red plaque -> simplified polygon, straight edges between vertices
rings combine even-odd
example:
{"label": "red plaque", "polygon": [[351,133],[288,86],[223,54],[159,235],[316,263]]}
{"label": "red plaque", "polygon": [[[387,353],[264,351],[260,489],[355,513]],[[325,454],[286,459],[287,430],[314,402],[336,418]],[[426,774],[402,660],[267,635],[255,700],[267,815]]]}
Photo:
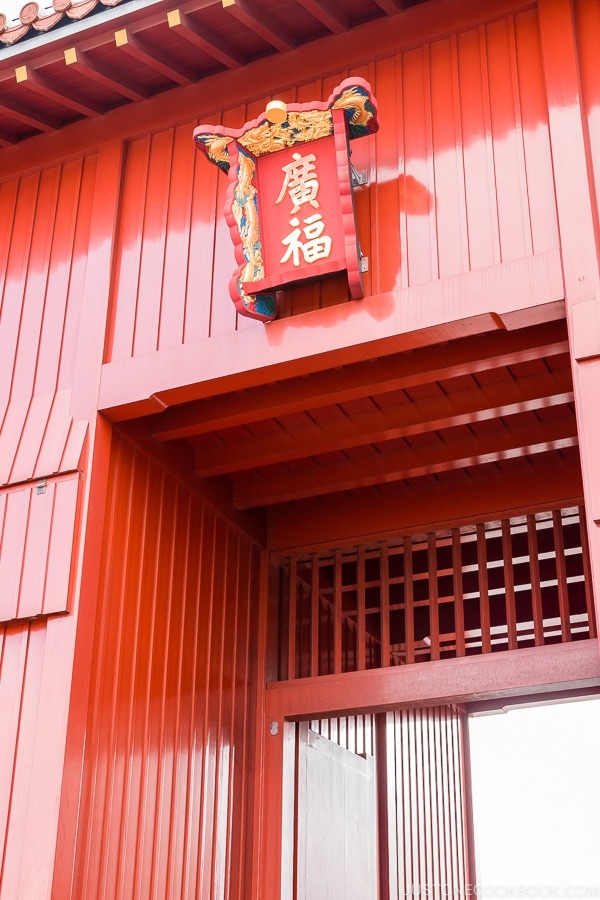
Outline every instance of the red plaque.
{"label": "red plaque", "polygon": [[228,173],[229,183],[226,211],[239,267],[229,285],[232,298],[240,313],[265,321],[274,319],[277,313],[276,292],[296,282],[323,277],[334,272],[347,271],[350,296],[357,299],[363,296],[360,268],[360,254],[356,233],[348,140],[377,131],[376,105],[367,82],[356,79],[343,82],[332,94],[326,103],[292,104],[284,110],[285,121],[276,123],[270,122],[266,115],[236,131],[230,131],[217,126],[199,126],[194,132],[194,139],[210,160]]}

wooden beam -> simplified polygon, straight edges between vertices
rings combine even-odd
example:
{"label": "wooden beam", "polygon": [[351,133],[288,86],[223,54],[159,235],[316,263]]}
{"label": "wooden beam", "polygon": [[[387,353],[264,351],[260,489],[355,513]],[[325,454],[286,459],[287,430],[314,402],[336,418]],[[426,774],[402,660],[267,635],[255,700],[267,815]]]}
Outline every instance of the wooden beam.
{"label": "wooden beam", "polygon": [[167,17],[168,24],[176,33],[225,66],[230,69],[238,68],[246,64],[243,56],[227,46],[218,36],[195,22],[182,10],[176,9],[168,12]]}
{"label": "wooden beam", "polygon": [[378,6],[388,15],[394,15],[402,11],[403,7],[402,0],[375,0]]}
{"label": "wooden beam", "polygon": [[293,41],[288,37],[283,35],[280,30],[276,31],[271,27],[266,16],[258,14],[252,10],[245,0],[222,0],[222,7],[252,31],[276,49],[284,52],[293,49],[294,45]]}
{"label": "wooden beam", "polygon": [[116,93],[135,101],[147,100],[150,95],[136,90],[120,81],[96,62],[92,61],[87,53],[72,46],[64,51],[65,64],[85,77]]}
{"label": "wooden beam", "polygon": [[437,396],[417,402],[406,402],[382,409],[375,407],[368,411],[304,425],[294,430],[281,430],[243,440],[229,440],[196,448],[196,472],[204,477],[227,473],[350,448],[397,439],[552,406],[573,402],[570,368],[558,372],[532,376],[513,382],[503,382],[446,395],[440,392]]}
{"label": "wooden beam", "polygon": [[565,690],[574,691],[600,686],[600,657],[597,639],[581,641],[438,661],[273,683],[267,686],[266,699],[267,722],[281,722],[285,719],[323,718],[420,706],[435,706],[549,693]]}
{"label": "wooden beam", "polygon": [[16,68],[15,73],[17,83],[26,86],[29,90],[83,115],[87,117],[97,116],[103,114],[104,109],[100,104],[80,98],[70,90],[60,91],[45,78],[35,70],[24,65]]}
{"label": "wooden beam", "polygon": [[413,482],[400,481],[361,491],[358,498],[354,492],[336,494],[334,503],[331,497],[313,497],[294,502],[293,509],[283,502],[269,509],[269,546],[276,557],[291,552],[310,553],[317,549],[329,549],[333,546],[350,546],[384,537],[396,539],[401,535],[444,530],[466,524],[507,517],[517,513],[543,511],[556,507],[580,506],[583,493],[578,448],[574,447],[526,459],[510,459],[466,471],[458,470]]}
{"label": "wooden beam", "polygon": [[115,44],[135,60],[166,77],[179,85],[189,85],[195,83],[197,80],[193,72],[174,65],[155,49],[144,44],[134,33],[121,29],[115,33]]}
{"label": "wooden beam", "polygon": [[343,33],[349,29],[349,22],[346,16],[338,12],[332,11],[325,0],[298,0],[298,2],[306,11],[310,13],[324,25],[330,31],[335,34],[339,34]]}
{"label": "wooden beam", "polygon": [[14,106],[3,100],[0,104],[0,113],[19,122],[42,132],[50,132],[58,130],[58,126],[45,116],[38,113],[34,113],[26,108]]}
{"label": "wooden beam", "polygon": [[194,401],[182,408],[172,407],[153,419],[152,432],[156,440],[163,441],[205,433],[254,421],[352,400],[369,395],[401,390],[427,383],[470,375],[504,366],[512,366],[544,357],[549,358],[570,352],[564,320],[558,320],[539,327],[516,332],[498,331],[487,335],[415,350],[381,359],[357,363],[344,369],[334,369],[313,375],[265,385],[248,390]]}
{"label": "wooden beam", "polygon": [[511,429],[479,437],[473,435],[447,441],[440,440],[413,448],[402,447],[386,454],[375,454],[360,461],[341,459],[333,463],[281,474],[269,472],[268,476],[253,476],[236,482],[234,486],[234,503],[239,509],[268,505],[301,498],[411,478],[462,468],[468,468],[499,460],[546,452],[550,450],[574,447],[577,443],[575,416]]}

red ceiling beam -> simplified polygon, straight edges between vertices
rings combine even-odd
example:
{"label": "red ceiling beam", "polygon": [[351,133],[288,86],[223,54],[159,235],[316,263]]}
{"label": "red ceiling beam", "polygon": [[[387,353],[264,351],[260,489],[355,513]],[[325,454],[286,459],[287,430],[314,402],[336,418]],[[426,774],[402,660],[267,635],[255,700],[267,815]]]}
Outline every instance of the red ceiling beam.
{"label": "red ceiling beam", "polygon": [[156,440],[164,441],[206,433],[259,420],[347,401],[370,395],[405,389],[438,380],[445,380],[561,354],[569,352],[564,321],[560,320],[531,331],[513,332],[499,331],[486,336],[414,351],[380,360],[357,363],[344,369],[330,370],[319,374],[258,387],[253,389],[195,401],[182,408],[174,407],[156,416],[152,430]]}
{"label": "red ceiling beam", "polygon": [[268,477],[259,475],[237,481],[234,485],[234,504],[241,509],[268,505],[313,496],[443,472],[455,469],[472,467],[491,462],[571,447],[577,444],[575,420],[573,416],[554,421],[533,423],[490,435],[477,436],[464,434],[460,439],[439,440],[414,448],[405,446],[385,454],[374,454],[360,461],[341,459],[332,463],[280,474],[270,472]]}
{"label": "red ceiling beam", "polygon": [[375,0],[378,6],[388,15],[394,15],[403,10],[403,5],[402,0]]}
{"label": "red ceiling beam", "polygon": [[266,695],[266,721],[281,721],[285,718],[322,718],[404,707],[458,703],[566,690],[574,691],[600,686],[600,659],[597,640],[590,639],[581,641],[445,660],[294,680],[269,684]]}
{"label": "red ceiling beam", "polygon": [[293,49],[294,45],[293,41],[279,31],[274,31],[269,22],[267,16],[261,15],[252,10],[245,0],[222,0],[222,6],[234,17],[252,31],[276,49],[283,52]]}
{"label": "red ceiling beam", "polygon": [[33,112],[22,107],[16,107],[3,100],[0,104],[0,113],[6,116],[43,132],[51,132],[57,130],[58,126],[45,116]]}
{"label": "red ceiling beam", "polygon": [[180,85],[188,85],[196,83],[197,79],[193,72],[175,66],[153,48],[147,46],[134,34],[124,29],[115,32],[115,45],[134,59]]}
{"label": "red ceiling beam", "polygon": [[87,117],[99,116],[103,113],[104,109],[100,104],[80,98],[69,89],[61,92],[45,78],[33,69],[24,65],[17,68],[15,72],[17,83],[24,86],[31,91],[62,106],[69,108]]}
{"label": "red ceiling beam", "polygon": [[550,406],[558,406],[573,401],[570,369],[563,369],[556,373],[532,376],[516,382],[504,382],[447,395],[442,394],[420,401],[333,418],[290,430],[279,430],[264,436],[249,437],[245,440],[233,440],[198,448],[196,454],[196,472],[205,477],[342,450],[511,415]]}
{"label": "red ceiling beam", "polygon": [[298,0],[298,2],[303,8],[317,19],[334,34],[339,34],[343,33],[349,29],[349,23],[346,17],[338,13],[334,13],[328,6],[325,0]]}
{"label": "red ceiling beam", "polygon": [[103,67],[92,61],[88,55],[80,49],[72,47],[64,51],[64,57],[66,65],[86,78],[99,84],[103,87],[134,101],[141,101],[147,99],[150,95],[134,89],[115,78],[113,74],[106,71]]}
{"label": "red ceiling beam", "polygon": [[372,540],[373,535],[393,537],[449,528],[462,524],[522,514],[523,509],[534,511],[581,505],[583,489],[577,447],[529,458],[512,459],[468,470],[457,470],[412,482],[400,481],[361,491],[359,500],[353,492],[335,494],[335,503],[330,496],[309,498],[295,502],[292,515],[287,504],[279,504],[269,509],[269,546],[276,556],[284,555],[291,548],[303,553],[334,546],[344,546]]}
{"label": "red ceiling beam", "polygon": [[208,55],[230,69],[238,68],[246,64],[243,56],[227,46],[219,37],[196,23],[183,10],[175,9],[167,13],[168,25],[178,34]]}

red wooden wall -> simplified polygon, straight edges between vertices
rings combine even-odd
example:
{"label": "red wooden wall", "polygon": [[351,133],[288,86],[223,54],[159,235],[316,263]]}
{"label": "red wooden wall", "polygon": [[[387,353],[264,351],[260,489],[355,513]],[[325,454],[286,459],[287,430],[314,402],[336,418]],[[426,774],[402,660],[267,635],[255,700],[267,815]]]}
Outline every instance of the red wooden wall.
{"label": "red wooden wall", "polygon": [[81,493],[79,468],[88,422],[74,419],[71,409],[71,394],[77,366],[78,342],[92,203],[97,168],[95,155],[41,170],[0,185],[0,427],[0,743],[0,876],[2,897],[46,896],[52,876],[76,620],[71,616],[54,615],[73,608],[74,561],[78,542],[78,512]]}
{"label": "red wooden wall", "polygon": [[[64,869],[57,876],[54,895],[66,898],[249,897],[252,806],[253,734],[256,711],[256,640],[258,552],[254,544],[125,439],[115,436],[113,442],[93,648],[88,664],[91,672],[82,790],[77,815],[77,841],[72,884]],[[71,834],[58,853],[69,859]]]}
{"label": "red wooden wall", "polygon": [[[344,77],[355,75],[368,79],[379,104],[381,126],[377,135],[352,142],[353,165],[368,176],[370,186],[356,190],[358,234],[370,268],[365,277],[366,295],[377,295],[535,256],[555,273],[557,269],[558,234],[548,122],[536,10],[532,9],[361,66],[349,68],[277,94],[290,103],[325,98]],[[193,148],[189,137],[198,119],[131,140],[126,153],[110,331],[106,360],[111,362],[216,336],[244,327],[256,327],[236,315],[227,287],[235,265],[229,232],[223,213],[227,178]],[[322,288],[311,286],[292,291],[283,308],[287,316],[347,299],[344,279]],[[240,127],[264,111],[264,98],[225,111],[214,123]],[[460,316],[471,312],[463,303]]]}
{"label": "red wooden wall", "polygon": [[[233,368],[261,370],[265,348],[278,363],[413,329],[498,309],[497,298],[513,310],[566,297],[571,330],[592,568],[600,598],[600,426],[598,416],[600,317],[597,310],[600,171],[600,10],[593,0],[541,0],[479,25],[463,21],[448,27],[429,20],[427,7],[401,50],[391,33],[372,60],[357,35],[332,40],[332,53],[302,53],[288,65],[271,59],[228,81],[218,101],[200,85],[142,104],[135,114],[118,109],[100,124],[82,122],[63,134],[36,137],[0,171],[0,608],[0,874],[2,897],[50,897],[76,897],[148,895],[248,896],[249,846],[260,817],[250,789],[255,688],[252,630],[258,559],[255,545],[127,440],[116,436],[109,461],[110,427],[97,419],[102,361],[114,364],[135,357],[146,370],[139,382],[115,368],[105,408],[148,397],[155,372],[185,384],[190,357],[196,382]],[[237,317],[226,292],[234,257],[222,211],[226,179],[194,151],[190,133],[200,117],[236,127],[259,114],[272,94],[294,102],[324,98],[341,79],[355,73],[370,80],[381,110],[379,135],[355,142],[353,163],[368,174],[370,187],[357,192],[359,235],[369,262],[367,297],[355,322],[330,318],[307,334],[284,327],[293,315],[346,301],[341,278],[327,291],[304,286],[290,295],[284,321],[269,329]],[[66,486],[78,488],[60,513],[46,504]],[[164,365],[150,354],[176,350]],[[47,479],[46,495],[35,491],[39,479]]]}

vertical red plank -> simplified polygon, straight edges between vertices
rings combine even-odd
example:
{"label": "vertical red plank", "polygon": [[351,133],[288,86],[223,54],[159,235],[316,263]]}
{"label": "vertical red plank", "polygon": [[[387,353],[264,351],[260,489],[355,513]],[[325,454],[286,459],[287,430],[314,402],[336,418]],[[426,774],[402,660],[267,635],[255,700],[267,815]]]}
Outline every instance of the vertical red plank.
{"label": "vertical red plank", "polygon": [[[59,391],[72,385],[77,353],[81,312],[81,304],[84,292],[91,221],[92,217],[94,191],[98,161],[98,157],[94,155],[83,159],[81,180],[79,190],[79,201],[68,284],[68,298],[66,308],[56,385]],[[105,321],[102,328],[106,327]]]}
{"label": "vertical red plank", "polygon": [[557,584],[561,637],[562,643],[571,640],[571,629],[567,579],[564,539],[562,528],[562,518],[560,510],[554,510],[552,514],[554,544],[556,564]]}
{"label": "vertical red plank", "polygon": [[[211,337],[235,331],[236,319],[236,309],[229,293],[229,283],[238,267],[235,257],[234,249],[224,211],[228,186],[228,177],[219,169],[217,186],[214,255],[212,261],[213,275],[211,303],[209,324]],[[236,128],[243,126],[244,109],[226,110],[222,118],[222,126]],[[204,282],[199,279],[199,287]],[[259,323],[254,323],[254,328]]]}
{"label": "vertical red plank", "polygon": [[[0,186],[0,259],[4,260],[8,260],[12,236],[12,228],[16,210],[19,182],[16,178],[10,182]],[[7,268],[4,264],[0,269],[0,312],[3,308],[3,299],[7,273]]]}
{"label": "vertical red plank", "polygon": [[133,355],[140,355],[157,349],[163,285],[165,246],[173,146],[173,129],[167,129],[153,135],[151,139],[147,178],[144,216],[142,228],[139,276],[137,288],[137,303],[133,342]]}
{"label": "vertical red plank", "polygon": [[429,634],[431,641],[431,659],[436,660],[440,658],[440,638],[439,615],[438,581],[437,574],[437,545],[435,533],[428,533],[428,574],[429,596]]}
{"label": "vertical red plank", "polygon": [[0,358],[2,362],[3,377],[0,381],[0,407],[8,402],[12,395],[12,383],[18,348],[18,343],[28,267],[37,206],[40,181],[40,174],[35,174],[20,180],[9,248],[4,267],[4,289],[2,299],[2,314],[0,322]]}
{"label": "vertical red plank", "polygon": [[364,545],[360,545],[357,554],[357,659],[357,667],[360,672],[366,668],[366,617],[365,594],[365,550]]}
{"label": "vertical red plank", "polygon": [[[437,250],[432,241],[432,221],[435,192],[433,181],[431,147],[431,102],[429,86],[429,54],[427,45],[422,48],[409,51],[403,55],[404,150],[406,158],[405,207],[407,238],[407,254],[408,281],[410,285],[420,284],[438,277]],[[422,198],[421,203],[415,203],[414,197]]]}
{"label": "vertical red plank", "polygon": [[44,436],[39,449],[35,463],[35,474],[41,477],[58,472],[64,451],[66,438],[71,419],[71,409],[72,393],[68,389],[54,394],[51,410],[48,417],[48,421]]}
{"label": "vertical red plank", "polygon": [[508,641],[508,650],[517,649],[516,609],[514,583],[513,557],[512,548],[510,520],[504,519],[502,522],[502,546],[506,613]]}
{"label": "vertical red plank", "polygon": [[61,167],[54,228],[49,262],[46,295],[35,376],[34,393],[41,394],[54,390],[56,386],[63,339],[65,321],[69,302],[79,306],[79,297],[69,292],[71,273],[73,262],[75,234],[80,213],[86,214],[80,208],[80,198],[83,164],[83,160],[76,160]]}
{"label": "vertical red plank", "polygon": [[292,679],[296,677],[297,673],[296,653],[297,633],[297,592],[298,588],[297,577],[297,557],[292,557],[289,562],[289,601],[288,624],[288,663],[287,678]]}
{"label": "vertical red plank", "polygon": [[333,670],[336,675],[342,671],[342,622],[343,616],[342,593],[342,557],[340,549],[336,549],[334,560],[334,635],[333,639],[334,649],[334,664]]}
{"label": "vertical red plank", "polygon": [[[164,269],[161,287],[160,319],[157,345],[158,349],[177,346],[183,342],[186,298],[190,260],[191,212],[195,165],[204,163],[190,138],[193,125],[189,123],[175,129],[174,133],[167,215]],[[201,303],[198,295],[196,302]]]}
{"label": "vertical red plank", "polygon": [[521,258],[532,254],[532,245],[528,203],[528,197],[522,136],[523,126],[521,116],[519,86],[515,55],[514,23],[512,17],[487,25],[488,72],[490,99],[490,122],[492,131],[495,185],[498,211],[499,238],[502,261]]}
{"label": "vertical red plank", "polygon": [[320,606],[319,577],[320,573],[319,566],[319,555],[313,554],[311,558],[311,578],[310,601],[310,664],[309,668],[311,677],[319,675],[319,669],[320,659],[319,654]]}
{"label": "vertical red plank", "polygon": [[[26,481],[33,476],[35,469],[35,464],[48,422],[53,400],[53,393],[48,393],[32,397],[17,445],[12,455],[12,466],[6,474],[6,480],[13,483]],[[10,436],[2,433],[3,441]],[[11,407],[15,406],[14,402]]]}
{"label": "vertical red plank", "polygon": [[106,361],[113,361],[127,358],[131,355],[133,348],[142,248],[143,227],[151,143],[148,136],[132,142],[128,145],[125,159],[123,185],[119,210],[119,224],[118,245],[107,335]]}
{"label": "vertical red plank", "polygon": [[389,546],[387,541],[384,541],[381,546],[380,555],[380,622],[381,644],[381,658],[380,665],[387,666],[391,664],[390,641],[390,603],[389,580]]}
{"label": "vertical red plank", "polygon": [[[42,172],[37,199],[37,207],[32,233],[27,275],[23,295],[11,394],[15,398],[30,396],[33,388],[48,282],[50,254],[53,236],[59,187],[60,169],[54,168]],[[52,336],[53,341],[60,343],[61,323],[48,319],[45,324],[45,328]]]}
{"label": "vertical red plank", "polygon": [[17,751],[20,719],[22,703],[23,683],[27,666],[27,656],[29,640],[29,623],[14,623],[4,626],[4,638],[0,669],[0,719],[2,723],[0,730],[0,846],[2,850],[0,857],[0,872],[3,868],[6,852],[6,839],[9,826],[9,815],[13,786],[14,768]]}
{"label": "vertical red plank", "polygon": [[522,135],[526,175],[527,193],[532,240],[532,249],[535,254],[557,249],[559,245],[557,216],[554,192],[552,161],[548,128],[548,109],[543,77],[540,42],[536,9],[515,15],[515,62],[518,78],[519,97],[522,117]]}
{"label": "vertical red plank", "polygon": [[[35,488],[27,490],[30,495],[30,506],[28,527],[23,552],[23,572],[15,616],[21,618],[39,615],[43,610],[47,567],[50,554],[50,540],[53,510],[57,487],[56,483],[50,483],[41,494]],[[73,535],[67,523],[56,523],[58,528],[63,527],[71,548]],[[66,601],[61,609],[66,609]]]}
{"label": "vertical red plank", "polygon": [[392,57],[375,63],[375,82],[374,87],[380,108],[390,110],[389,116],[381,117],[380,128],[374,138],[374,183],[372,188],[371,215],[370,227],[372,238],[371,258],[372,262],[371,287],[372,293],[376,294],[407,286],[408,282],[406,239],[406,224],[403,215],[403,187],[405,183],[403,137],[403,107],[401,65],[399,57]]}
{"label": "vertical red plank", "polygon": [[414,645],[415,640],[414,625],[413,586],[412,543],[410,538],[404,537],[404,548],[404,617],[406,657],[406,663],[409,664],[415,662]]}
{"label": "vertical red plank", "polygon": [[535,514],[527,515],[527,527],[529,560],[534,634],[534,641],[536,646],[544,644],[543,623],[543,613],[540,578],[540,572],[537,533]]}
{"label": "vertical red plank", "polygon": [[458,36],[459,70],[459,85],[461,104],[465,188],[470,268],[475,269],[492,265],[500,261],[497,219],[489,111],[485,33],[483,29],[479,32],[473,29]]}
{"label": "vertical red plank", "polygon": [[590,554],[586,522],[585,507],[579,507],[580,532],[582,555],[582,562],[584,577],[584,585],[589,632],[589,638],[597,638],[597,622],[594,607],[592,586],[593,582],[591,569]]}
{"label": "vertical red plank", "polygon": [[185,307],[183,342],[190,342],[208,338],[210,331],[210,322],[211,300],[213,292],[213,264],[216,223],[222,215],[222,194],[217,192],[222,182],[227,180],[225,174],[202,157],[196,150],[191,191],[191,214]]}
{"label": "vertical red plank", "polygon": [[2,589],[0,596],[0,621],[6,621],[15,617],[17,613],[23,573],[23,560],[27,533],[31,493],[30,489],[26,487],[11,491],[7,496],[2,537],[2,553],[0,557],[0,582]]}
{"label": "vertical red plank", "polygon": [[452,532],[453,587],[454,591],[454,613],[456,644],[456,655],[460,657],[465,655],[465,628],[463,587],[462,570],[462,547],[460,530],[453,527]]}
{"label": "vertical red plank", "polygon": [[31,402],[30,398],[20,400],[14,400],[9,403],[4,416],[1,432],[2,444],[2,453],[0,457],[0,484],[10,483],[11,473],[23,432],[23,426],[27,418]]}
{"label": "vertical red plank", "polygon": [[12,780],[8,814],[8,827],[6,840],[4,844],[4,857],[2,871],[2,894],[11,897],[18,897],[22,889],[23,882],[30,873],[23,873],[23,863],[27,848],[27,822],[30,809],[30,789],[35,776],[35,762],[39,765],[41,761],[36,759],[36,736],[41,703],[46,631],[46,622],[37,622],[28,626],[27,647],[22,674],[22,681],[18,692],[19,706],[18,733],[16,739],[14,762],[11,768]]}
{"label": "vertical red plank", "polygon": [[477,552],[479,595],[479,609],[482,649],[483,654],[491,652],[490,612],[489,584],[488,579],[487,554],[485,527],[482,523],[478,523],[476,528],[477,536]]}
{"label": "vertical red plank", "polygon": [[458,53],[457,38],[453,36],[445,40],[432,43],[430,53],[431,77],[431,102],[433,157],[435,174],[435,197],[432,214],[437,222],[436,235],[440,278],[468,271],[469,267],[462,131],[460,111],[460,97],[458,75]]}
{"label": "vertical red plank", "polygon": [[57,482],[52,515],[51,532],[48,539],[49,553],[44,588],[42,610],[44,614],[66,611],[70,608],[70,599],[69,592],[71,568],[74,550],[76,516],[79,491],[79,474]]}
{"label": "vertical red plank", "polygon": [[110,297],[113,271],[113,257],[119,205],[121,197],[121,175],[123,148],[122,142],[115,141],[101,146],[98,152],[94,190],[91,207],[93,211],[91,218],[85,275],[81,297],[81,317],[79,327],[76,356],[73,369],[72,416],[75,420],[82,419],[93,420],[96,413],[100,372],[108,326]]}

